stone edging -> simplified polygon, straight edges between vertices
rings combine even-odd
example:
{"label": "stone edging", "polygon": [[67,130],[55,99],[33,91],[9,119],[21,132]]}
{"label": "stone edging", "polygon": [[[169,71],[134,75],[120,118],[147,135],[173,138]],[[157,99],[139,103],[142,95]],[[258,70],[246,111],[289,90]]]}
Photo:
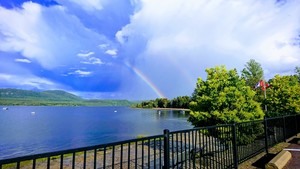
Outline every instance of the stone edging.
{"label": "stone edging", "polygon": [[282,169],[287,163],[291,158],[292,156],[290,152],[285,150],[283,150],[273,158],[270,162],[266,164],[265,168],[268,169]]}

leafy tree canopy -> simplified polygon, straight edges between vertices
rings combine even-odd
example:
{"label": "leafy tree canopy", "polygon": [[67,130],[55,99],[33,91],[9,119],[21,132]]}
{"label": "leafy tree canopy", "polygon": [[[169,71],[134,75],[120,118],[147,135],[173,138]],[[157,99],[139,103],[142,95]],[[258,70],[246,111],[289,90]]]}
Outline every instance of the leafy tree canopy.
{"label": "leafy tree canopy", "polygon": [[299,113],[300,111],[300,87],[297,75],[285,76],[276,75],[274,78],[269,81],[271,87],[267,89],[267,94],[266,103],[268,107],[268,116],[275,116],[291,114]]}
{"label": "leafy tree canopy", "polygon": [[300,82],[300,67],[297,66],[295,69],[296,76],[298,77],[298,81]]}
{"label": "leafy tree canopy", "polygon": [[255,86],[258,82],[264,78],[264,73],[262,68],[260,64],[253,59],[252,59],[247,62],[245,66],[245,67],[242,71],[242,76],[246,81],[246,85],[247,85],[251,87]]}
{"label": "leafy tree canopy", "polygon": [[264,115],[259,103],[254,100],[255,91],[251,90],[251,88],[245,84],[245,80],[239,77],[238,73],[235,69],[227,71],[225,66],[218,67],[206,69],[207,75],[207,80],[205,81],[200,78],[199,77],[192,98],[190,105],[191,112],[190,114],[189,121],[195,126],[206,126],[219,124],[239,122],[253,120],[258,119],[262,119]]}
{"label": "leafy tree canopy", "polygon": [[177,97],[171,100],[171,107],[174,108],[188,108],[189,106],[190,101],[190,97],[188,96],[181,96]]}

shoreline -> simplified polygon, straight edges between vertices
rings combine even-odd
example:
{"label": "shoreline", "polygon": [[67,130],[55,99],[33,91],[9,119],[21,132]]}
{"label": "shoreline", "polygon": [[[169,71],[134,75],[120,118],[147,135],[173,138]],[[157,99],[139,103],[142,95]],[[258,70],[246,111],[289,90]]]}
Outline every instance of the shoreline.
{"label": "shoreline", "polygon": [[192,111],[190,109],[182,108],[152,108],[150,109],[157,110],[173,110],[186,111]]}

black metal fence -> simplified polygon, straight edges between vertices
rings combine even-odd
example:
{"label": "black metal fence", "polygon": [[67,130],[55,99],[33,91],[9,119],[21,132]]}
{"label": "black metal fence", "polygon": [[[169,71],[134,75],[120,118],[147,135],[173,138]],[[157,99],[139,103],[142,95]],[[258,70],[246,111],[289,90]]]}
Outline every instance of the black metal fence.
{"label": "black metal fence", "polygon": [[7,159],[0,160],[0,169],[21,168],[73,168],[92,168],[97,169],[112,168],[218,168],[238,168],[238,164],[264,151],[268,152],[268,148],[276,144],[284,141],[300,132],[300,115],[287,116],[248,122],[196,128],[171,132],[167,130],[161,135],[129,140],[107,144],[67,150]]}

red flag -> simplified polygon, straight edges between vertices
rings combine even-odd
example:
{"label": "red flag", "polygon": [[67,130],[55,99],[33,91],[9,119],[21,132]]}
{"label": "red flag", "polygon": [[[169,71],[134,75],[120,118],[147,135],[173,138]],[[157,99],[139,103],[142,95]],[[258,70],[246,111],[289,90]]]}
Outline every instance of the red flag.
{"label": "red flag", "polygon": [[262,81],[261,85],[262,83],[262,89],[263,91],[267,89],[267,88],[271,86],[266,82],[264,80],[260,80]]}
{"label": "red flag", "polygon": [[264,82],[265,84],[264,80],[261,80],[260,83],[260,85],[263,91],[265,90],[265,86]]}
{"label": "red flag", "polygon": [[257,89],[255,88],[261,87],[263,91],[267,89],[267,88],[271,86],[266,82],[264,80],[260,80],[255,86],[254,88]]}

